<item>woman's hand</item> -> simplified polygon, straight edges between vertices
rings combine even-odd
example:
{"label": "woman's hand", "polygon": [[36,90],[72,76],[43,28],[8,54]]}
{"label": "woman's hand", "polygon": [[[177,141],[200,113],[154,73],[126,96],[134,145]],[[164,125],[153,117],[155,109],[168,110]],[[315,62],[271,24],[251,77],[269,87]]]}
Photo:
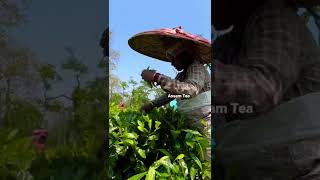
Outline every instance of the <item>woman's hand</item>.
{"label": "woman's hand", "polygon": [[152,104],[154,103],[149,102],[145,104],[141,107],[141,111],[143,111],[147,113],[149,112],[154,108],[156,107]]}
{"label": "woman's hand", "polygon": [[154,77],[156,73],[156,71],[152,70],[143,70],[141,74],[141,76],[145,81],[149,82],[153,82],[154,81]]}

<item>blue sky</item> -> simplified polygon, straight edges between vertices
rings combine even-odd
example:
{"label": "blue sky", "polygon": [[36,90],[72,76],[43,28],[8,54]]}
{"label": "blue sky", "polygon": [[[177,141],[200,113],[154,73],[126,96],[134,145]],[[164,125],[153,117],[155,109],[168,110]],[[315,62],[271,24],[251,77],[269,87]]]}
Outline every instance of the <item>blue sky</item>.
{"label": "blue sky", "polygon": [[131,49],[128,45],[128,39],[137,33],[149,30],[164,28],[171,28],[181,26],[185,31],[201,35],[209,40],[211,39],[211,4],[210,0],[193,1],[188,3],[184,0],[161,0],[157,1],[143,0],[132,1],[116,0],[109,0],[109,25],[110,29],[113,33],[113,41],[112,48],[120,53],[120,58],[117,65],[117,68],[114,72],[120,79],[126,81],[132,76],[135,80],[140,81],[141,79],[141,71],[149,66],[154,69],[163,74],[173,77],[176,75],[174,69],[169,63],[156,60],[138,53]]}

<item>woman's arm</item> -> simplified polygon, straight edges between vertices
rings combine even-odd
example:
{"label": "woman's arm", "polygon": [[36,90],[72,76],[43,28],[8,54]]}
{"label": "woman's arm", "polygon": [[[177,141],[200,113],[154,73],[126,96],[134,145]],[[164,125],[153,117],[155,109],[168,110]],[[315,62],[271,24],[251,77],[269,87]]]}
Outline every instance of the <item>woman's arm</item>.
{"label": "woman's arm", "polygon": [[170,79],[169,77],[163,77],[159,79],[157,83],[161,86],[162,89],[168,93],[175,94],[187,94],[193,96],[191,97],[198,95],[203,88],[205,84],[206,74],[204,73],[208,73],[203,64],[197,62],[192,64],[188,67],[185,77],[183,80]]}
{"label": "woman's arm", "polygon": [[261,11],[249,25],[245,33],[244,43],[241,49],[241,55],[234,64],[223,64],[218,61],[214,62],[214,75],[213,90],[215,103],[220,104],[224,104],[237,103],[245,105],[253,105],[255,113],[266,111],[280,103],[287,90],[297,81],[300,69],[299,61],[301,49],[300,44],[300,38],[306,35],[300,32],[300,28],[305,24],[299,23],[298,18],[294,11],[288,8],[282,8],[276,7],[272,8],[268,7]]}

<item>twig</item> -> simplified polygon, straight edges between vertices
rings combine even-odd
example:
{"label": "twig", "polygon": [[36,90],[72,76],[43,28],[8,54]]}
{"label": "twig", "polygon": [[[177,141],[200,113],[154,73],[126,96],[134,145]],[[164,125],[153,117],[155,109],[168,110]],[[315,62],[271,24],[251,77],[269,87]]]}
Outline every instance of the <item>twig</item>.
{"label": "twig", "polygon": [[45,100],[49,101],[60,98],[62,98],[62,97],[67,99],[71,101],[72,101],[72,98],[63,94],[58,96],[53,97],[49,97]]}

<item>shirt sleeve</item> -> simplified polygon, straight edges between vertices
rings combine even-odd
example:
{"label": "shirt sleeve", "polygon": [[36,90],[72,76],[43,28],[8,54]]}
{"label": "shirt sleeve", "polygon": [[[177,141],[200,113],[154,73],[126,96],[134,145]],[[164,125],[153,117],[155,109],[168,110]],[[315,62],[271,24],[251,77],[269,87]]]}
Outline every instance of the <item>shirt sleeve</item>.
{"label": "shirt sleeve", "polygon": [[204,66],[200,63],[196,62],[189,66],[186,72],[185,77],[183,80],[173,79],[171,79],[167,77],[161,79],[160,83],[159,83],[162,89],[167,92],[173,94],[186,94],[191,95],[191,97],[198,95],[201,90],[204,86],[205,82],[205,76],[206,70]]}
{"label": "shirt sleeve", "polygon": [[298,61],[300,49],[299,48],[299,36],[300,38],[299,27],[305,25],[296,21],[299,17],[295,15],[295,11],[288,8],[273,8],[267,7],[258,13],[260,14],[254,18],[247,28],[244,35],[244,43],[241,49],[241,54],[236,64],[224,64],[218,61],[214,61],[214,79],[213,86],[214,100],[216,104],[226,104],[233,102],[245,105],[252,105],[255,113],[265,111],[273,107],[279,103],[287,89],[294,84],[297,79],[299,68]]}

